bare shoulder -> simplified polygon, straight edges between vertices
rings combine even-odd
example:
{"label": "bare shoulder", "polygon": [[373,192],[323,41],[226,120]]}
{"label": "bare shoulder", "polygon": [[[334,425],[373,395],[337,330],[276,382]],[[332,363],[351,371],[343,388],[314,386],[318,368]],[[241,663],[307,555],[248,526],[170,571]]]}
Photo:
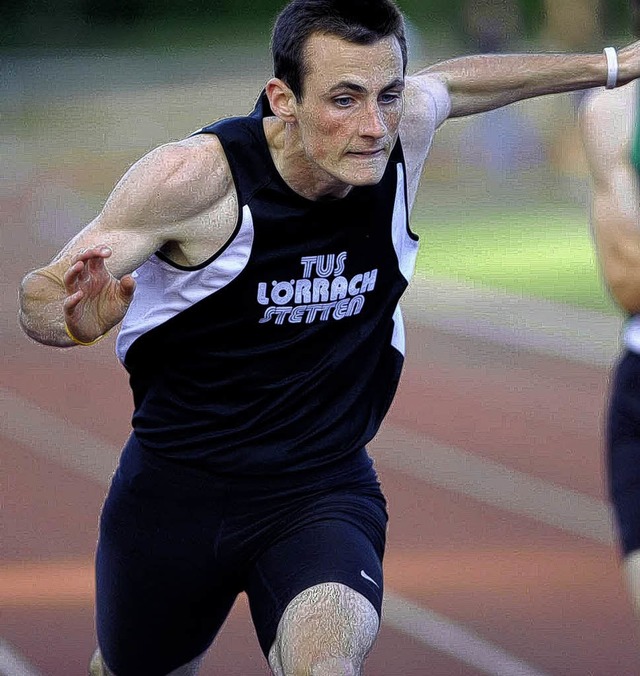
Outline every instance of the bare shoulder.
{"label": "bare shoulder", "polygon": [[412,124],[418,122],[431,125],[436,128],[448,117],[450,110],[450,97],[445,83],[438,75],[424,73],[406,77],[405,100],[405,111],[404,124]]}
{"label": "bare shoulder", "polygon": [[142,207],[152,207],[152,212],[162,211],[169,220],[179,220],[199,211],[209,208],[226,196],[233,187],[232,176],[223,149],[216,136],[208,134],[202,134],[179,141],[165,144],[151,151],[134,164],[125,175],[114,194],[123,189]]}
{"label": "bare shoulder", "polygon": [[408,194],[410,207],[412,206],[416,196],[423,167],[432,144],[435,132],[449,114],[450,108],[450,99],[445,85],[437,76],[424,74],[407,77],[404,95],[404,113],[399,132],[408,173]]}
{"label": "bare shoulder", "polygon": [[448,116],[450,111],[450,100],[446,86],[437,76],[427,74],[407,77],[404,95],[404,112],[399,133],[404,147],[410,155],[414,155],[419,171],[425,159],[436,131]]}

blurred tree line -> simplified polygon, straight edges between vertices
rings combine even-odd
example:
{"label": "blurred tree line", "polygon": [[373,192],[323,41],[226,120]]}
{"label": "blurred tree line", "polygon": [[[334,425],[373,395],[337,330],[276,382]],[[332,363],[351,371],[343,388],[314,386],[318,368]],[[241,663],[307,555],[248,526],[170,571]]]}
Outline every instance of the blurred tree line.
{"label": "blurred tree line", "polygon": [[[9,46],[81,46],[115,33],[128,29],[153,30],[154,26],[173,26],[178,32],[181,26],[199,26],[201,30],[223,31],[241,25],[264,30],[284,4],[286,0],[0,0],[0,45]],[[464,15],[474,3],[481,7],[486,0],[396,0],[415,27],[426,34],[440,33],[465,38]],[[580,4],[581,0],[497,0],[497,4],[515,5],[521,19],[519,29],[524,37],[533,37],[543,29],[550,5],[558,3],[570,11],[571,6]],[[626,32],[628,0],[590,0],[596,8],[598,26],[605,35]]]}

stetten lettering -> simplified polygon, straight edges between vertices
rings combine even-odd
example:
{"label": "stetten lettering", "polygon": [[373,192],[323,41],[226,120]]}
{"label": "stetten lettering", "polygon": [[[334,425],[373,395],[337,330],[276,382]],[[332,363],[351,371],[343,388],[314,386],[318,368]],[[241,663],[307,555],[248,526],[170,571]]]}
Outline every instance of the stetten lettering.
{"label": "stetten lettering", "polygon": [[289,306],[271,306],[266,309],[264,315],[258,322],[267,323],[272,321],[276,324],[281,325],[285,323],[302,323],[311,324],[317,319],[322,322],[331,319],[340,320],[360,313],[365,303],[365,296],[359,295],[354,297],[328,303],[321,303],[309,305]]}

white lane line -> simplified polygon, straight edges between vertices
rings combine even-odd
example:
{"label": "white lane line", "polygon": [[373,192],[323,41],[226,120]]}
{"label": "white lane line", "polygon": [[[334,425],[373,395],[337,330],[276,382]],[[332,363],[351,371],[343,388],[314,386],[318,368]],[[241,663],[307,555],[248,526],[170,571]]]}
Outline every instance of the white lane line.
{"label": "white lane line", "polygon": [[5,640],[0,637],[0,676],[42,676],[41,673],[32,666]]}
{"label": "white lane line", "polygon": [[[543,491],[543,503],[560,499],[554,524],[569,530],[576,515],[579,522],[589,522],[593,517],[593,501],[588,498],[516,473],[497,464],[479,460],[458,450],[445,448],[403,430],[385,426],[374,444],[373,455],[378,461],[427,481],[439,484],[517,513],[523,513],[519,500],[524,500],[526,516],[548,522],[550,510],[531,506],[532,492]],[[0,435],[18,442],[47,458],[97,481],[107,486],[116,465],[119,450],[76,426],[60,419],[9,390],[0,388]],[[544,676],[524,663],[445,618],[413,604],[387,590],[385,621],[419,641],[493,676]],[[591,528],[591,536],[599,540],[603,537],[598,528]],[[499,502],[500,494],[511,493],[510,499]],[[596,504],[596,520],[603,518]],[[7,676],[32,676],[17,672]],[[487,489],[482,488],[485,481],[492,485]]]}
{"label": "white lane line", "polygon": [[65,467],[80,472],[86,476],[101,483],[107,483],[116,467],[119,450],[88,432],[42,409],[15,393],[0,387],[0,434],[5,437],[28,447],[37,453],[55,461]]}
{"label": "white lane line", "polygon": [[611,545],[615,542],[611,509],[605,502],[553,484],[455,448],[444,446],[408,430],[385,423],[369,450],[377,463],[473,498],[484,503],[537,521],[606,545]]}
{"label": "white lane line", "polygon": [[515,658],[505,651],[443,616],[415,605],[409,601],[391,592],[385,591],[383,606],[383,622],[423,644],[448,655],[486,674],[493,676],[545,676],[544,673]]}
{"label": "white lane line", "polygon": [[486,341],[512,348],[519,348],[597,366],[610,367],[620,349],[620,333],[622,318],[618,316],[509,292],[503,290],[448,279],[415,277],[401,300],[403,313],[408,322],[422,326],[431,326],[445,333]]}

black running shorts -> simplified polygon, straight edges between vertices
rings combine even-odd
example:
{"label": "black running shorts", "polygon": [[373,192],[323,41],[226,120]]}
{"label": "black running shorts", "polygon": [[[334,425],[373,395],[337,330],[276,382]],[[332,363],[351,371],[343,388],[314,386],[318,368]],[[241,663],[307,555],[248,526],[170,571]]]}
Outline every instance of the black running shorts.
{"label": "black running shorts", "polygon": [[239,593],[246,592],[260,645],[266,656],[274,640],[278,623],[286,606],[299,592],[322,582],[338,582],[357,590],[373,604],[380,616],[383,590],[382,566],[387,518],[386,506],[372,463],[365,450],[320,476],[308,477],[276,476],[257,480],[214,476],[211,472],[157,456],[143,449],[133,436],[124,449],[102,512],[96,567],[96,598],[98,642],[107,666],[119,676],[162,676],[202,654],[214,639]]}
{"label": "black running shorts", "polygon": [[625,555],[640,548],[640,355],[627,351],[621,358],[614,372],[611,388],[607,428],[608,476],[610,496],[613,504],[616,517],[621,548]]}

